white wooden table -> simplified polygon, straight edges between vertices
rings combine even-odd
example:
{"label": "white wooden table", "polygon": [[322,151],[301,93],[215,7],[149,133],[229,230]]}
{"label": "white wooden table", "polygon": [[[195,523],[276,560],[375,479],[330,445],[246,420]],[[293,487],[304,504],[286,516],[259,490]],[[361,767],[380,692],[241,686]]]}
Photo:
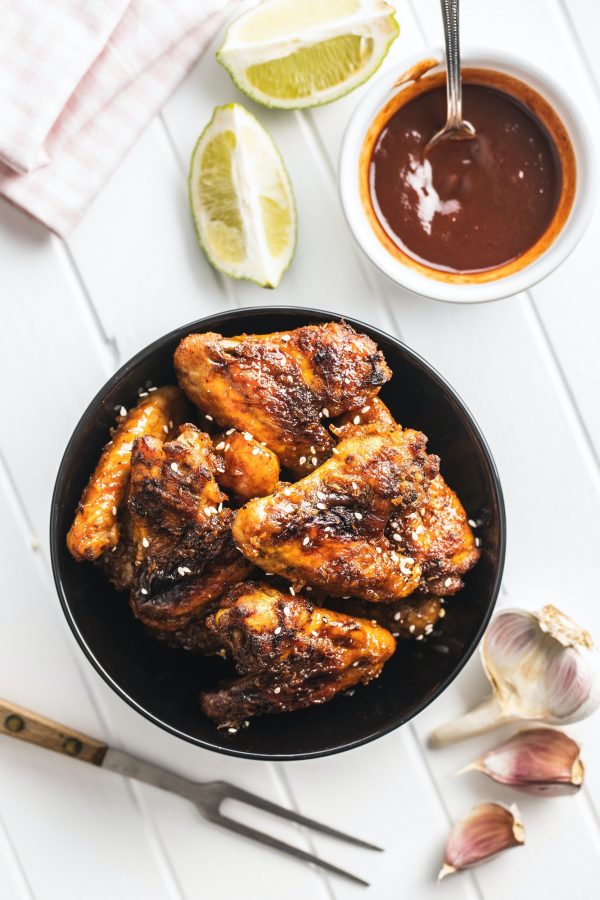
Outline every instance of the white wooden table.
{"label": "white wooden table", "polygon": [[[80,413],[106,378],[135,351],[175,326],[228,307],[274,303],[312,305],[354,315],[398,335],[435,365],[460,392],[483,428],[499,466],[508,512],[508,552],[501,603],[533,608],[554,601],[600,636],[600,402],[600,291],[597,284],[600,211],[578,249],[556,274],[527,294],[502,302],[466,309],[408,296],[378,275],[353,244],[341,212],[335,183],[341,131],[361,92],[307,115],[256,110],[278,143],[291,173],[298,201],[299,239],[295,261],[276,294],[219,278],[196,246],[186,198],[186,171],[192,146],[215,104],[241,98],[209,51],[135,146],[71,238],[65,244],[6,204],[0,203],[0,301],[2,389],[0,492],[2,575],[0,634],[0,695],[196,778],[223,777],[385,846],[385,855],[357,850],[257,817],[252,821],[366,876],[372,883],[369,893],[213,828],[182,801],[17,742],[0,738],[0,897],[4,900],[190,900],[203,897],[265,900],[435,898],[590,898],[597,895],[600,876],[600,715],[572,729],[582,740],[589,770],[586,788],[574,799],[535,800],[498,788],[475,774],[456,778],[454,772],[495,740],[488,736],[439,752],[426,749],[429,730],[480,697],[486,686],[476,658],[450,688],[412,724],[362,749],[324,760],[283,764],[245,762],[202,751],[156,729],[116,697],[87,663],[63,621],[50,573],[47,536],[51,491],[61,454]],[[516,52],[559,75],[586,110],[600,141],[600,5],[594,0],[462,0],[463,42]],[[526,824],[527,844],[480,869],[434,885],[450,821],[485,798],[518,801]],[[401,32],[386,67],[442,38],[437,0],[397,0]]]}

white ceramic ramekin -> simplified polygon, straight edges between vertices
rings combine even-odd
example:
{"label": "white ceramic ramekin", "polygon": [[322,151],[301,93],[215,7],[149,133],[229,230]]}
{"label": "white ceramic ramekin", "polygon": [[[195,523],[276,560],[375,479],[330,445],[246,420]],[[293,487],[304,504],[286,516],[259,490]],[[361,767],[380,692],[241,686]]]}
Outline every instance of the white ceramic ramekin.
{"label": "white ceramic ramekin", "polygon": [[408,59],[379,77],[363,97],[352,115],[343,140],[339,170],[340,193],[345,214],[355,239],[373,263],[395,283],[417,294],[449,302],[471,303],[494,300],[513,295],[527,289],[547,276],[572,252],[585,231],[593,209],[596,192],[596,167],[593,141],[583,117],[574,101],[553,78],[528,62],[508,54],[469,48],[463,54],[463,66],[492,69],[519,79],[529,85],[546,99],[559,115],[569,133],[575,154],[577,173],[574,202],[564,226],[551,245],[526,267],[507,276],[483,283],[452,283],[437,279],[407,265],[390,253],[381,242],[369,222],[361,200],[359,185],[359,159],[363,142],[370,125],[394,93],[393,84],[399,76],[421,60],[431,57],[440,60],[440,65],[431,71],[436,72],[443,68],[444,53],[441,48],[430,48]]}

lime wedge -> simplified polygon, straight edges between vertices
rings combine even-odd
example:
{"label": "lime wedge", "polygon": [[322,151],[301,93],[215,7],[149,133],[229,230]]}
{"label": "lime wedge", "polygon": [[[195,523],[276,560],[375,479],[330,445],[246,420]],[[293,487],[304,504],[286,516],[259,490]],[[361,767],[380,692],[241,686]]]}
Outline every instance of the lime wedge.
{"label": "lime wedge", "polygon": [[276,287],[291,261],[295,249],[296,231],[295,205],[290,181],[281,157],[272,139],[254,116],[238,103],[215,108],[211,121],[198,139],[192,155],[189,179],[190,201],[198,238],[210,262],[220,271],[234,278],[252,280],[265,287]]}
{"label": "lime wedge", "polygon": [[291,109],[320,105],[339,98],[366,81],[378,68],[399,32],[392,6],[382,0],[267,0],[242,15],[231,24],[216,57],[228,71],[239,88],[254,100],[266,106]]}

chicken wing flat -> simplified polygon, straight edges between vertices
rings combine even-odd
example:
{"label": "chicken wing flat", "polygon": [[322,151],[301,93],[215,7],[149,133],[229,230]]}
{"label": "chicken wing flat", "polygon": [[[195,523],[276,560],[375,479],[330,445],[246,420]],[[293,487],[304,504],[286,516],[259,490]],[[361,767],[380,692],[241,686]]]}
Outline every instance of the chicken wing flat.
{"label": "chicken wing flat", "polygon": [[248,432],[243,434],[233,429],[229,429],[213,440],[213,445],[217,462],[215,474],[219,485],[238,502],[244,503],[253,498],[268,495],[274,491],[279,481],[280,469],[278,457],[265,446],[260,445]]}
{"label": "chicken wing flat", "polygon": [[134,585],[131,595],[132,610],[152,634],[187,649],[207,649],[212,643],[204,627],[206,614],[225,591],[248,576],[253,566],[235,549],[231,535],[234,512],[221,506],[226,499],[214,477],[215,463],[211,438],[191,424],[182,425],[177,439],[164,444],[158,439],[146,436],[136,440],[132,452],[130,496],[128,504],[131,517],[131,536],[134,548]]}
{"label": "chicken wing flat", "polygon": [[[398,543],[398,548],[405,556],[416,559],[422,568],[423,574],[419,590],[427,594],[445,596],[456,593],[463,587],[462,576],[476,564],[480,555],[473,532],[468,523],[467,515],[457,495],[445,482],[439,473],[431,482],[427,489],[425,503],[417,510],[402,512],[389,523],[388,532]],[[378,425],[386,429],[395,423],[390,411],[379,398],[375,397],[362,410],[352,410],[338,420],[338,426],[331,429],[340,437],[360,433],[367,424]],[[433,615],[433,607],[430,603],[427,609]]]}
{"label": "chicken wing flat", "polygon": [[384,430],[377,425],[364,428],[338,444],[335,454],[314,472],[294,484],[281,487],[270,496],[251,501],[238,512],[233,529],[234,539],[246,557],[265,571],[283,576],[299,588],[306,585],[317,587],[334,596],[353,596],[372,601],[389,602],[403,598],[416,589],[422,573],[419,564],[396,549],[398,545],[385,534],[390,518],[423,505],[429,484],[438,472],[439,459],[425,453],[426,437],[419,432],[393,427]]}
{"label": "chicken wing flat", "polygon": [[444,596],[456,593],[463,585],[462,577],[475,565],[480,556],[475,537],[467,519],[467,515],[456,493],[447,484],[440,474],[431,483],[428,489],[426,501],[422,507],[400,518],[396,524],[403,539],[401,546],[404,552],[417,558],[421,563],[423,570],[422,590]]}
{"label": "chicken wing flat", "polygon": [[303,327],[289,332],[227,338],[215,333],[193,334],[183,339],[176,350],[174,360],[179,383],[190,399],[223,428],[234,427],[265,443],[279,458],[283,465],[297,475],[306,474],[330,456],[334,445],[333,438],[323,423],[353,407],[364,405],[390,377],[391,373],[375,343],[346,324],[333,322]]}
{"label": "chicken wing flat", "polygon": [[81,497],[74,520],[67,537],[67,547],[77,562],[98,560],[103,554],[117,546],[120,532],[118,514],[126,499],[130,473],[131,452],[134,441],[142,435],[165,438],[185,419],[189,404],[178,387],[166,386],[151,392],[123,417],[103,451],[99,461]]}
{"label": "chicken wing flat", "polygon": [[238,727],[246,720],[258,714],[289,711],[329,701],[339,692],[359,684],[365,684],[379,675],[384,664],[395,651],[395,641],[388,631],[367,621],[321,608],[316,608],[302,595],[291,596],[265,584],[249,582],[234,589],[222,600],[218,610],[209,616],[207,625],[218,637],[219,642],[229,649],[241,677],[201,695],[201,709],[221,727]]}

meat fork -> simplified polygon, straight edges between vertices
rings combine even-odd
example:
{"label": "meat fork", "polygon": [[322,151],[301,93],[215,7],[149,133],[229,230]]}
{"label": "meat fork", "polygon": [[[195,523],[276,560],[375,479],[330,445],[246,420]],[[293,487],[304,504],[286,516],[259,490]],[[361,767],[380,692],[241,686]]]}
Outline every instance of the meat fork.
{"label": "meat fork", "polygon": [[363,848],[381,851],[381,848],[306,817],[224,781],[206,782],[195,782],[45,718],[0,698],[0,733],[35,744],[181,796],[193,803],[203,816],[212,823],[365,886],[369,885],[365,880],[309,853],[241,823],[220,812],[221,803],[229,799],[238,801]]}

